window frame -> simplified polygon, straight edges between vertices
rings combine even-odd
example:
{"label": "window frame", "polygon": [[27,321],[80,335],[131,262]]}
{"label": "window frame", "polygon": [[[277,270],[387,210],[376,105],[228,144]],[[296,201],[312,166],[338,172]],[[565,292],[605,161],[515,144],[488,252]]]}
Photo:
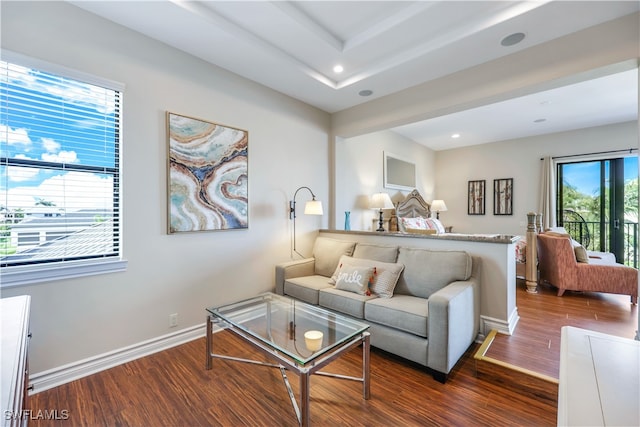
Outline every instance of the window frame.
{"label": "window frame", "polygon": [[[0,289],[36,284],[45,282],[126,271],[128,262],[123,258],[122,217],[121,201],[115,214],[119,219],[119,250],[117,256],[66,261],[47,262],[32,264],[0,267]],[[3,50],[2,55],[3,61],[57,75],[70,79],[120,92],[119,143],[116,156],[122,159],[122,138],[123,120],[122,107],[125,84],[110,80],[52,63],[9,51]],[[122,200],[122,165],[120,160],[117,173],[120,181],[118,196]]]}

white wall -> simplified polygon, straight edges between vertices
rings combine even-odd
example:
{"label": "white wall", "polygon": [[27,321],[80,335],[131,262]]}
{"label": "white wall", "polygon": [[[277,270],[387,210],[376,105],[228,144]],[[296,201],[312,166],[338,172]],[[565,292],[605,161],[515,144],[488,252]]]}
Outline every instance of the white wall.
{"label": "white wall", "polygon": [[[290,258],[290,223],[287,212],[288,201],[300,185],[309,185],[321,200],[328,199],[328,131],[330,123],[328,114],[208,64],[63,2],[1,2],[1,48],[58,64],[125,84],[122,135],[123,253],[129,264],[127,272],[25,286],[2,291],[2,297],[24,294],[32,295],[30,363],[31,372],[35,373],[134,344],[175,331],[168,327],[168,314],[179,313],[179,329],[204,323],[206,307],[225,303],[273,289],[274,264]],[[249,230],[170,235],[166,234],[166,155],[165,114],[166,110],[249,130]],[[311,244],[303,239],[328,223],[325,215],[298,221],[298,249],[305,252]]]}
{"label": "white wall", "polygon": [[[129,269],[124,273],[53,282],[2,291],[2,297],[23,294],[32,294],[32,341],[30,349],[31,371],[35,373],[117,349],[175,331],[168,328],[168,314],[179,312],[180,328],[202,324],[206,306],[221,304],[273,288],[273,264],[290,257],[291,226],[286,212],[288,200],[299,185],[309,186],[321,201],[336,202],[325,207],[335,218],[336,228],[342,228],[345,209],[358,210],[358,197],[382,190],[382,153],[390,143],[395,154],[415,155],[418,169],[425,168],[418,188],[428,201],[436,196],[446,200],[449,210],[440,217],[456,231],[492,232],[499,225],[501,232],[520,232],[519,219],[529,208],[518,195],[520,186],[528,197],[537,191],[536,169],[540,156],[592,151],[596,144],[610,143],[610,136],[593,131],[562,146],[559,139],[519,141],[521,148],[509,148],[498,142],[481,154],[470,148],[466,153],[481,156],[472,163],[463,152],[442,152],[436,154],[396,139],[385,132],[355,141],[367,146],[357,153],[346,146],[328,147],[330,120],[328,114],[208,64],[62,2],[1,2],[0,40],[3,48],[126,84],[122,136],[123,246]],[[571,75],[633,58],[637,60],[638,37],[628,37],[627,27],[637,28],[637,16],[589,32],[585,37],[571,37],[552,52],[548,45],[428,85],[333,115],[333,135],[350,137],[512,96]],[[249,230],[175,235],[166,235],[166,143],[164,115],[167,110],[249,130],[249,173],[250,219]],[[466,182],[470,176],[481,180],[481,172],[489,179],[514,176],[516,192],[512,222],[494,223],[489,205],[487,215],[475,224],[466,223]],[[322,217],[298,217],[298,250],[307,254],[316,229],[327,226],[329,214]],[[363,159],[363,167],[348,171],[340,155],[330,159],[333,150],[344,150],[351,159]],[[453,171],[448,161],[465,161],[469,170],[457,164]],[[637,145],[637,127],[631,144],[620,142],[622,146]],[[359,172],[364,182],[351,189]],[[352,225],[368,223],[353,217]]]}
{"label": "white wall", "polygon": [[[545,156],[553,157],[632,148],[638,148],[638,129],[636,121],[618,124],[506,141],[436,152],[436,191],[439,197],[445,200],[448,210],[439,215],[444,224],[453,226],[453,232],[470,233],[499,233],[524,235],[526,231],[526,213],[539,211],[538,203],[541,175],[541,158]],[[493,216],[493,179],[513,178],[513,216]],[[467,188],[469,180],[486,180],[486,200],[485,215],[467,215]]]}
{"label": "white wall", "polygon": [[[336,142],[336,201],[335,205],[336,229],[344,230],[344,211],[351,211],[351,230],[372,231],[372,220],[379,217],[377,211],[369,209],[368,204],[371,195],[378,192],[387,192],[394,203],[403,200],[410,190],[406,191],[384,188],[383,169],[383,152],[391,153],[416,164],[416,187],[428,203],[434,198],[435,174],[435,152],[413,141],[391,131],[382,131],[374,133],[342,140]],[[384,217],[389,217],[387,212]]]}

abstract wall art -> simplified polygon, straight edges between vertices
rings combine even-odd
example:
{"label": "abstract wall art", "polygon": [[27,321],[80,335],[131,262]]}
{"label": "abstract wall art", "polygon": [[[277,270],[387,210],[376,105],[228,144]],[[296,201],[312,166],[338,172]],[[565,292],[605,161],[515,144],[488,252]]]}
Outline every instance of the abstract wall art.
{"label": "abstract wall art", "polygon": [[248,132],[243,130],[168,112],[166,113],[168,149],[168,233],[241,229],[248,229]]}

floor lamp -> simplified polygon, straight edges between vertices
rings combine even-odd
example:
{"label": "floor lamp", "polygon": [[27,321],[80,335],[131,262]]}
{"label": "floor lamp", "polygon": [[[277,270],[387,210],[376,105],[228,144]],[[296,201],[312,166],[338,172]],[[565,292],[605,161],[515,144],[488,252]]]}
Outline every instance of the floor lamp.
{"label": "floor lamp", "polygon": [[289,216],[292,221],[293,219],[293,252],[294,252],[304,258],[305,257],[296,251],[296,197],[299,191],[303,189],[308,190],[312,197],[312,200],[306,202],[304,212],[305,215],[323,215],[323,210],[321,201],[317,201],[313,192],[309,187],[304,186],[300,187],[295,191],[293,199],[289,202]]}

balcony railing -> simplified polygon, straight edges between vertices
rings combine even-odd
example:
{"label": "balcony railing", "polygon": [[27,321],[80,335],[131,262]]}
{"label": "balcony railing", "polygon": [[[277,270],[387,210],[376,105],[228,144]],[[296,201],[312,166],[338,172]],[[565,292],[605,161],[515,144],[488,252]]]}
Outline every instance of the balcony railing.
{"label": "balcony railing", "polygon": [[[564,221],[563,226],[573,238],[581,243],[586,249],[596,251],[610,252],[609,241],[609,224],[605,223],[603,241],[604,247],[600,246],[600,222],[576,221]],[[638,223],[625,221],[623,225],[624,231],[624,259],[617,262],[636,268],[638,268]]]}

